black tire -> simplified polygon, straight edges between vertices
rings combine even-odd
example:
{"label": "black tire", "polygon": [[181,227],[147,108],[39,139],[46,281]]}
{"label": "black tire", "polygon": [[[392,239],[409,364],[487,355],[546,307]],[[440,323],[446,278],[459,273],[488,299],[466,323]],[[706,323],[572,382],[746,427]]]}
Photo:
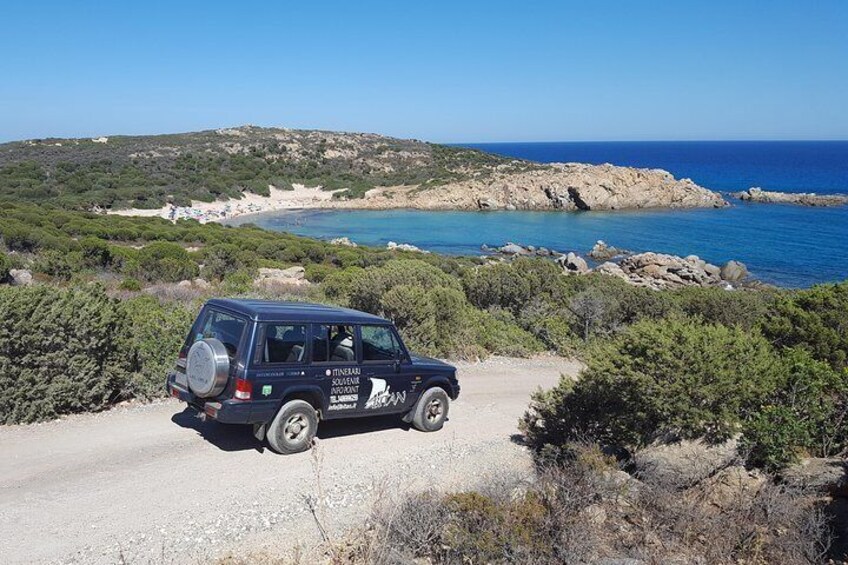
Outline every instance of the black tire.
{"label": "black tire", "polygon": [[438,387],[434,387],[426,390],[421,396],[415,406],[413,413],[412,423],[415,428],[424,432],[432,432],[440,430],[447,419],[449,410],[450,398],[444,389]]}
{"label": "black tire", "polygon": [[308,402],[301,400],[292,400],[283,405],[268,428],[266,437],[273,450],[281,454],[291,454],[305,451],[311,448],[313,439],[318,428],[318,418],[315,410]]}

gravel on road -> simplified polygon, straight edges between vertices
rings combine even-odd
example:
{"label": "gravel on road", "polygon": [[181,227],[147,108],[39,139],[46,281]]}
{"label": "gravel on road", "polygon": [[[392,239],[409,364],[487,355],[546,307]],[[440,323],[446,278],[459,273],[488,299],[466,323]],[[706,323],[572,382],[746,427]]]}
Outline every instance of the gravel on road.
{"label": "gravel on road", "polygon": [[375,497],[427,489],[470,488],[494,473],[531,474],[530,456],[516,439],[517,423],[535,389],[554,385],[561,374],[575,376],[581,367],[577,362],[554,357],[515,359],[493,357],[483,362],[458,364],[462,395],[451,407],[450,418],[442,431],[425,435],[391,416],[321,423],[315,451],[289,456],[276,455],[253,437],[249,427],[205,422],[174,400],[121,407],[102,413],[73,416],[42,424],[0,427],[0,554],[4,563],[201,563],[218,557],[260,551],[279,553],[295,547],[314,548],[323,539],[309,505],[314,505],[327,535],[338,535],[365,520]]}

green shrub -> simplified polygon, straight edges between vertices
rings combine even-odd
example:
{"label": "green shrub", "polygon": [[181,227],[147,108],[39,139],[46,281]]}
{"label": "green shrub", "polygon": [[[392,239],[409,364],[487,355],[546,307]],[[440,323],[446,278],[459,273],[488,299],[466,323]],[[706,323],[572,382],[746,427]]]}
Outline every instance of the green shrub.
{"label": "green shrub", "polygon": [[198,273],[198,266],[190,257],[187,251],[176,243],[158,241],[147,245],[139,251],[138,256],[137,273],[130,273],[150,281],[176,282],[197,277]]}
{"label": "green shrub", "polygon": [[255,271],[257,267],[258,259],[255,253],[241,250],[233,244],[219,244],[207,248],[204,252],[204,259],[203,276],[208,280],[223,280],[226,276],[239,270],[248,271]]}
{"label": "green shrub", "polygon": [[164,385],[167,372],[173,369],[177,356],[196,314],[194,310],[177,303],[170,303],[163,305],[154,297],[140,294],[121,303],[121,308],[128,318],[128,337],[132,344],[132,372],[124,391],[126,396],[145,399],[164,396],[165,392]]}
{"label": "green shrub", "polygon": [[128,322],[117,301],[108,298],[101,287],[93,286],[80,289],[63,290],[40,286],[0,289],[0,423],[8,424],[51,419],[63,414],[102,409],[121,398],[131,369],[131,343],[127,336]]}
{"label": "green shrub", "polygon": [[9,272],[12,267],[12,261],[8,257],[6,253],[0,250],[0,283],[5,282],[9,277]]}
{"label": "green shrub", "polygon": [[224,278],[218,290],[224,295],[230,296],[248,293],[253,289],[253,276],[249,273],[243,270],[228,273]]}
{"label": "green shrub", "polygon": [[112,257],[111,248],[108,243],[98,238],[92,237],[86,237],[80,241],[83,262],[87,267],[102,268],[106,267],[111,263]]}
{"label": "green shrub", "polygon": [[801,347],[810,352],[815,358],[828,362],[835,370],[840,371],[848,367],[848,297],[848,281],[839,284],[821,285],[787,295],[778,300],[773,312],[763,323],[764,334],[778,347]]}
{"label": "green shrub", "polygon": [[389,261],[383,266],[369,268],[351,280],[349,294],[349,304],[354,308],[378,314],[381,310],[381,300],[383,295],[396,286],[416,286],[422,288],[429,288],[442,287],[460,290],[460,285],[458,280],[426,262],[416,259],[401,259]]}
{"label": "green shrub", "polygon": [[465,291],[470,303],[481,309],[497,306],[507,309],[517,315],[531,300],[543,298],[552,294],[558,294],[558,280],[563,278],[561,269],[550,261],[539,259],[519,259],[512,262],[477,267],[465,271],[462,280]]}
{"label": "green shrub", "polygon": [[79,272],[83,267],[83,260],[82,255],[78,252],[67,253],[54,250],[47,250],[38,255],[33,264],[33,269],[37,272],[43,273],[60,280],[66,281],[71,279],[74,274]]}
{"label": "green shrub", "polygon": [[791,349],[783,352],[779,386],[773,393],[766,398],[761,409],[745,424],[743,444],[748,451],[750,464],[776,470],[794,462],[801,456],[829,457],[839,455],[848,447],[848,371],[836,372],[826,363],[813,359],[805,349]]}
{"label": "green shrub", "polygon": [[131,278],[125,278],[119,285],[120,290],[132,291],[137,292],[142,290],[141,283],[137,279]]}
{"label": "green shrub", "polygon": [[684,438],[706,437],[712,440],[722,440],[740,430],[743,422],[756,412],[762,401],[777,389],[781,362],[766,340],[758,335],[719,325],[705,325],[694,319],[670,319],[662,321],[643,321],[636,324],[592,358],[576,384],[565,378],[554,390],[534,395],[533,410],[526,415],[522,426],[531,444],[540,449],[547,444],[562,446],[568,441],[587,436],[609,444],[640,448],[658,437],[669,433]]}
{"label": "green shrub", "polygon": [[730,291],[720,288],[710,288],[692,287],[676,291],[669,297],[684,314],[699,317],[708,323],[715,323],[727,326],[737,326],[747,329],[755,328],[762,322],[770,310],[777,296],[775,292],[764,290],[749,291],[745,290],[738,290]]}

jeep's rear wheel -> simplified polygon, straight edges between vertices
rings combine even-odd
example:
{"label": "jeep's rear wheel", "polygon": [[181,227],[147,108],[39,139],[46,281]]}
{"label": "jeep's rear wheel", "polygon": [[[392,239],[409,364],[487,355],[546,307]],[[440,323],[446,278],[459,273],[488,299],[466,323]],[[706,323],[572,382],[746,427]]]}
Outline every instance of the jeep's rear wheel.
{"label": "jeep's rear wheel", "polygon": [[272,422],[267,432],[267,439],[272,448],[280,454],[291,454],[309,450],[318,427],[318,418],[315,410],[308,402],[301,400],[292,400],[283,405]]}
{"label": "jeep's rear wheel", "polygon": [[429,432],[438,431],[443,427],[448,415],[450,399],[447,394],[442,388],[434,387],[425,391],[419,399],[415,407],[412,422],[414,427],[420,431]]}

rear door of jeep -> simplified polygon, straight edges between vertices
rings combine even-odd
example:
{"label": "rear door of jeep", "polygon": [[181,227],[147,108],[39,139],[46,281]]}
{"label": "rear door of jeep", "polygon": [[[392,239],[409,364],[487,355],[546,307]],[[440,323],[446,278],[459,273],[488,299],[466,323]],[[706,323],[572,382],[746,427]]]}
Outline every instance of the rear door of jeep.
{"label": "rear door of jeep", "polygon": [[313,382],[320,386],[324,394],[323,414],[325,419],[341,418],[361,415],[362,395],[362,371],[359,362],[358,343],[355,326],[348,323],[312,323],[310,335],[310,364],[307,371]]}
{"label": "rear door of jeep", "polygon": [[[175,372],[175,383],[186,390],[190,390],[186,373],[186,357],[191,346],[197,341],[208,338],[215,338],[222,342],[230,359],[230,372],[228,384],[216,399],[232,398],[235,380],[244,374],[245,365],[243,353],[248,345],[252,323],[245,316],[222,308],[205,306],[196,320],[181,349]],[[203,402],[211,399],[206,398],[198,401]]]}

